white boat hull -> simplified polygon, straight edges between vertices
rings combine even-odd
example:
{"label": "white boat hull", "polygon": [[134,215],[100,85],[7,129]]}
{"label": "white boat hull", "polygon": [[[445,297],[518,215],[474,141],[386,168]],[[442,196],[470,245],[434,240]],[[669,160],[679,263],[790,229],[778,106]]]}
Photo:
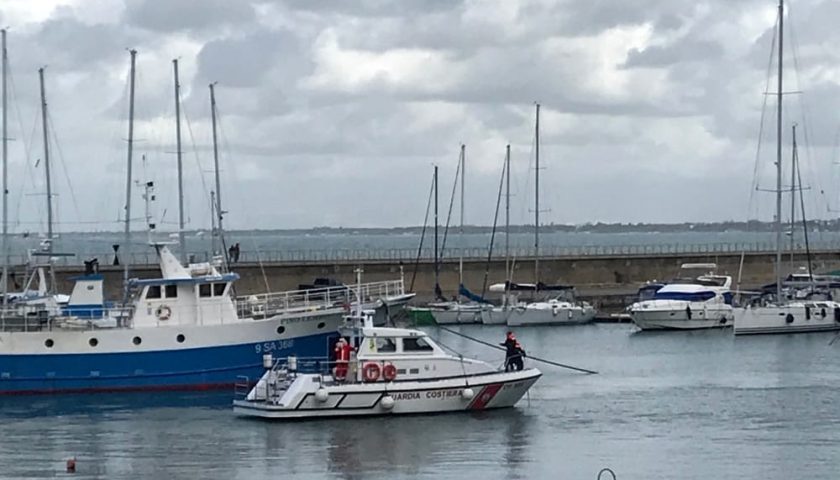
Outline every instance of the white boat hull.
{"label": "white boat hull", "polygon": [[328,393],[325,401],[319,401],[314,391],[308,392],[293,405],[281,405],[265,401],[236,400],[233,405],[235,414],[271,419],[291,419],[432,413],[437,413],[504,408],[514,406],[540,377],[542,373],[536,369],[527,369],[521,371],[493,373],[475,376],[429,380],[380,383],[337,384],[325,387]]}
{"label": "white boat hull", "polygon": [[818,302],[806,310],[806,304],[801,304],[740,308],[735,310],[734,335],[820,332],[840,330],[840,304],[832,302]]}
{"label": "white boat hull", "polygon": [[595,318],[595,311],[590,307],[583,307],[573,306],[571,307],[549,308],[544,309],[516,307],[510,309],[507,315],[507,325],[512,326],[545,325],[575,325],[589,323]]}
{"label": "white boat hull", "polygon": [[483,311],[489,309],[485,307],[468,304],[453,304],[445,308],[438,308],[430,307],[429,311],[437,324],[445,325],[452,324],[472,324],[481,323]]}
{"label": "white boat hull", "polygon": [[688,330],[718,328],[725,328],[733,326],[734,316],[732,307],[726,304],[706,306],[700,304],[692,305],[690,318],[686,309],[687,303],[670,307],[656,308],[637,308],[631,309],[631,318],[640,330]]}

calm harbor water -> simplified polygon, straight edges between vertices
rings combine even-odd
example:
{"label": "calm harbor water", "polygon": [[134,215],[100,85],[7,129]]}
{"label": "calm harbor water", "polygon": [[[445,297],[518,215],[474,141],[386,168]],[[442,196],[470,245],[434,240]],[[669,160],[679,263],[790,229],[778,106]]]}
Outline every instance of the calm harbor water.
{"label": "calm harbor water", "polygon": [[[637,333],[627,324],[518,329],[517,335],[531,354],[600,371],[600,375],[583,375],[543,365],[544,376],[515,409],[491,412],[395,418],[269,423],[234,417],[229,408],[230,392],[0,398],[0,478],[64,476],[64,459],[76,455],[79,471],[71,478],[220,478],[267,479],[473,478],[594,479],[602,466],[614,469],[620,479],[835,479],[840,455],[840,343],[829,346],[833,334],[733,337],[730,331]],[[428,332],[449,347],[483,359],[501,362],[500,353],[431,327]],[[490,341],[501,341],[505,327],[461,327],[465,333]]]}

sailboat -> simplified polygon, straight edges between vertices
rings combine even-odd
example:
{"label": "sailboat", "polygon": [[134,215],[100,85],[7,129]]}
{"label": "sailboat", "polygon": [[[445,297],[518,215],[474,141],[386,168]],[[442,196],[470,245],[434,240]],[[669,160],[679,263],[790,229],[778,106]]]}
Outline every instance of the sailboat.
{"label": "sailboat", "polygon": [[[498,316],[504,317],[509,326],[537,325],[571,325],[591,322],[595,316],[595,310],[589,303],[575,300],[575,287],[567,285],[547,285],[541,282],[539,266],[539,231],[540,227],[539,188],[540,159],[539,155],[540,139],[539,121],[540,105],[536,103],[535,140],[535,227],[534,231],[535,263],[535,280],[534,284],[514,283],[511,278],[513,273],[508,269],[508,277],[505,283],[492,285],[489,291],[504,293],[503,307],[494,310],[491,314],[493,323],[498,323]],[[542,294],[546,299],[528,302],[519,302],[519,295],[524,293],[534,296]]]}
{"label": "sailboat", "polygon": [[[777,112],[776,207],[776,253],[775,272],[776,276],[775,295],[768,299],[761,299],[759,304],[736,309],[734,313],[734,335],[781,333],[798,333],[840,330],[840,304],[831,300],[800,299],[784,290],[782,276],[782,242],[783,237],[782,218],[782,145],[783,47],[784,0],[780,0],[778,7],[778,61]],[[795,126],[793,132],[793,162],[796,162]]]}
{"label": "sailboat", "polygon": [[[477,296],[468,291],[464,284],[464,269],[463,248],[461,248],[459,262],[459,290],[455,300],[433,302],[428,305],[429,311],[436,323],[441,324],[481,323],[483,312],[489,311],[492,307],[490,303],[478,301]],[[460,173],[460,223],[459,236],[463,247],[464,226],[465,192],[466,146],[461,144],[458,169]]]}

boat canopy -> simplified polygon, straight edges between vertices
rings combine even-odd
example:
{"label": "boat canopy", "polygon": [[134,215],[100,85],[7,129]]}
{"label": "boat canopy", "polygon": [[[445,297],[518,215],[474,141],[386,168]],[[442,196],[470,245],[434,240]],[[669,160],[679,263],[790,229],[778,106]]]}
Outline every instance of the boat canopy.
{"label": "boat canopy", "polygon": [[459,286],[459,294],[464,297],[472,301],[476,302],[489,304],[490,302],[485,299],[481,296],[473,293],[469,290],[461,283]]}

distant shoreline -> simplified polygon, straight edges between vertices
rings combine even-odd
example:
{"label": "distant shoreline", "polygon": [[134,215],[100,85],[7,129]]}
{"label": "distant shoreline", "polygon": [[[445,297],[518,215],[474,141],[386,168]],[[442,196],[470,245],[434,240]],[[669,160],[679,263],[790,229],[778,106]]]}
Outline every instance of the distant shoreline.
{"label": "distant shoreline", "polygon": [[[545,224],[540,227],[541,233],[556,233],[560,232],[581,233],[665,233],[698,232],[718,233],[729,232],[774,232],[775,223],[758,221],[740,222],[722,222],[650,223],[597,223],[577,225]],[[261,228],[238,230],[229,230],[225,233],[234,234],[243,232],[274,233],[290,235],[304,235],[308,234],[327,235],[333,234],[348,235],[357,235],[421,234],[424,226],[394,227],[321,227],[286,229],[282,228],[270,229]],[[808,220],[809,231],[832,232],[840,232],[840,220]],[[490,234],[494,227],[484,225],[465,225],[464,232],[468,234]],[[99,230],[97,231],[68,231],[59,233],[63,235],[118,234],[123,232],[116,230]],[[533,233],[533,225],[510,225],[511,234]],[[460,225],[449,225],[450,233],[459,231]],[[209,229],[191,229],[185,233],[207,232]],[[495,230],[500,233],[505,227],[500,224]],[[30,232],[28,236],[37,237],[38,233]],[[433,227],[431,225],[426,227],[428,235]],[[16,233],[11,236],[27,236],[23,233]],[[788,230],[790,224],[784,224],[783,229]],[[160,230],[159,235],[168,233]],[[443,229],[445,225],[440,225],[438,229]],[[796,229],[802,229],[800,223]],[[137,234],[145,232],[137,230]]]}

